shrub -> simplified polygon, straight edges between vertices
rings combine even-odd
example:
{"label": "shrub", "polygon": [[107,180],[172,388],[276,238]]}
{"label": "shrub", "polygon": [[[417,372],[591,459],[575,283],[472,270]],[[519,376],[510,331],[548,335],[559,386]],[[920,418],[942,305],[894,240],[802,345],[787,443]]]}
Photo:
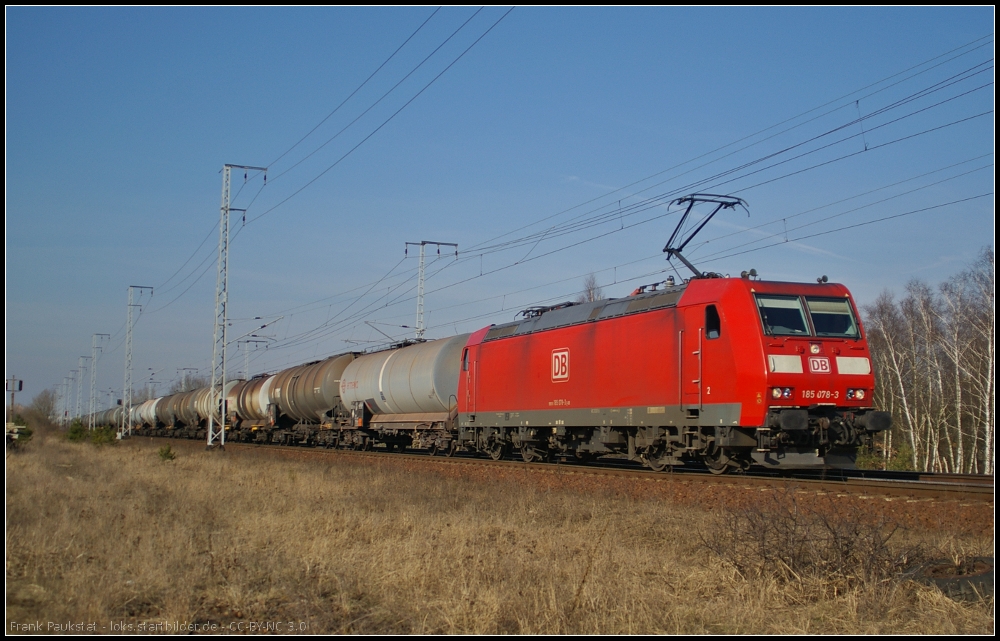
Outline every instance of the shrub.
{"label": "shrub", "polygon": [[159,458],[163,461],[169,461],[175,459],[176,455],[169,444],[159,448],[158,452]]}
{"label": "shrub", "polygon": [[886,461],[881,452],[870,448],[861,448],[858,452],[855,464],[858,469],[865,470],[881,470],[885,468]]}
{"label": "shrub", "polygon": [[904,442],[892,453],[886,465],[886,470],[899,471],[914,471],[913,460],[913,450],[909,443]]}
{"label": "shrub", "polygon": [[889,544],[899,527],[886,513],[869,511],[856,504],[823,503],[819,508],[800,501],[793,487],[746,499],[741,503],[723,510],[715,528],[702,538],[702,544],[748,579],[767,577],[782,581],[799,580],[809,577],[850,585],[878,583],[902,572],[925,555],[920,548],[897,549]]}
{"label": "shrub", "polygon": [[74,442],[86,440],[88,437],[88,431],[80,419],[75,419],[71,424],[67,433],[67,439]]}
{"label": "shrub", "polygon": [[97,446],[106,445],[112,445],[117,444],[118,440],[117,435],[117,430],[110,427],[100,427],[90,431],[90,441]]}

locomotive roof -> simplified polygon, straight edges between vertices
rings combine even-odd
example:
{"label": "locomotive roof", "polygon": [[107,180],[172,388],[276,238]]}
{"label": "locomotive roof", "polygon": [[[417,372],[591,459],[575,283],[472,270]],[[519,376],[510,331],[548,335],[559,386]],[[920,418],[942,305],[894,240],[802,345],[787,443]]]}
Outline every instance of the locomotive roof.
{"label": "locomotive roof", "polygon": [[[575,303],[569,302],[545,308],[532,308],[526,318],[508,323],[492,326],[483,338],[483,342],[578,324],[664,308],[675,307],[692,280],[653,291],[618,299],[614,298],[585,303]],[[724,278],[720,279],[710,279],[706,282],[730,281],[741,282],[751,292],[765,292],[777,294],[790,294],[840,296],[848,295],[845,287],[835,283],[800,283],[776,281],[751,280],[740,278]]]}
{"label": "locomotive roof", "polygon": [[683,283],[658,290],[618,299],[612,298],[593,302],[579,303],[566,303],[546,309],[537,309],[536,315],[509,323],[493,326],[484,337],[483,342],[511,336],[552,329],[585,322],[610,318],[650,310],[676,306],[688,283]]}

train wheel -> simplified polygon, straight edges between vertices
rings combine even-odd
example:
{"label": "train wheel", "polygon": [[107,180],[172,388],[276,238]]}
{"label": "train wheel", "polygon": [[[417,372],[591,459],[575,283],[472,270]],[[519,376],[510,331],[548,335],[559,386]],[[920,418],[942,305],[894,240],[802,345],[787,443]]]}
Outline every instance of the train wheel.
{"label": "train wheel", "polygon": [[672,471],[672,464],[664,462],[661,463],[662,458],[651,459],[647,459],[643,458],[643,462],[652,470],[656,472]]}
{"label": "train wheel", "polygon": [[729,468],[729,459],[719,448],[715,448],[703,456],[703,460],[711,473],[715,474],[724,474]]}
{"label": "train wheel", "polygon": [[436,441],[430,450],[430,456],[436,456],[442,455],[445,456],[452,456],[455,449],[455,442],[450,440],[442,444]]}
{"label": "train wheel", "polygon": [[535,448],[529,445],[525,445],[520,448],[521,455],[524,461],[528,463],[543,461],[544,456]]}
{"label": "train wheel", "polygon": [[492,460],[499,460],[503,458],[506,453],[506,443],[494,437],[489,440],[486,445],[485,451]]}
{"label": "train wheel", "polygon": [[644,453],[640,457],[641,462],[655,472],[660,472],[672,470],[673,457],[667,457],[664,446],[651,447]]}

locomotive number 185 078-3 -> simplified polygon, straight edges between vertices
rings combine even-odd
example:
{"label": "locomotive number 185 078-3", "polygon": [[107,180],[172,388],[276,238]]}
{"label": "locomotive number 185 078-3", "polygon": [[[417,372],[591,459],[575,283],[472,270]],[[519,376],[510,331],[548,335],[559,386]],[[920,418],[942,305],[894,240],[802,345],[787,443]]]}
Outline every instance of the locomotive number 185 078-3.
{"label": "locomotive number 185 078-3", "polygon": [[823,390],[802,390],[802,398],[807,399],[839,399],[839,391]]}

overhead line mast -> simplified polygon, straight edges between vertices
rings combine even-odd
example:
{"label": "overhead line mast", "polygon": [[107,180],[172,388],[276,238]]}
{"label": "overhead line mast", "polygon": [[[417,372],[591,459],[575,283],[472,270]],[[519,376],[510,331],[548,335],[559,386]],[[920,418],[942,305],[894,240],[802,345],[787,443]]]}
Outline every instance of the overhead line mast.
{"label": "overhead line mast", "polygon": [[64,377],[63,382],[60,387],[61,391],[61,402],[59,423],[64,426],[68,418],[69,410],[68,399],[70,394],[69,390],[71,385],[70,381],[70,377]]}
{"label": "overhead line mast", "polygon": [[110,334],[95,333],[92,337],[92,348],[90,380],[89,415],[89,430],[95,429],[96,395],[96,387],[97,367],[99,356],[103,348],[102,343],[105,339],[110,341]]}
{"label": "overhead line mast", "polygon": [[457,258],[458,252],[458,245],[454,243],[450,243],[433,241],[422,241],[418,242],[405,242],[404,255],[408,253],[408,246],[413,245],[420,247],[418,275],[417,315],[416,320],[416,340],[424,340],[425,327],[424,320],[424,292],[425,270],[425,246],[432,244],[437,246],[439,256],[441,246],[450,246],[455,248],[455,255]]}
{"label": "overhead line mast", "polygon": [[76,391],[76,397],[75,418],[82,418],[81,401],[83,380],[87,372],[87,366],[86,362],[91,357],[87,356],[80,356],[78,362],[78,371],[79,375],[77,380]]}
{"label": "overhead line mast", "polygon": [[125,368],[122,403],[123,411],[122,421],[119,431],[119,438],[126,438],[131,436],[132,430],[131,410],[132,406],[132,332],[133,324],[132,309],[140,306],[133,303],[133,296],[134,290],[140,290],[140,297],[142,290],[148,289],[151,296],[154,288],[145,286],[129,286],[128,291],[125,360]]}
{"label": "overhead line mast", "polygon": [[220,212],[218,264],[215,318],[213,340],[212,373],[212,411],[208,421],[207,438],[207,448],[219,447],[224,449],[225,441],[225,397],[227,336],[228,318],[227,312],[228,294],[228,267],[229,215],[231,211],[247,211],[230,207],[230,178],[232,168],[254,171],[267,172],[267,167],[260,167],[224,164]]}

